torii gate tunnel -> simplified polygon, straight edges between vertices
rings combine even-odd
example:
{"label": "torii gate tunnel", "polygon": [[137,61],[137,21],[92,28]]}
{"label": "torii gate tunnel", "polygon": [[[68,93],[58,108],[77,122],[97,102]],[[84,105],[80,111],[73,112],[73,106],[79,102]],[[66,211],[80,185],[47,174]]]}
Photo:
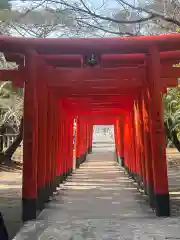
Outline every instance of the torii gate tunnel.
{"label": "torii gate tunnel", "polygon": [[24,130],[23,183],[22,190],[23,221],[35,219],[38,211],[43,209],[44,203],[48,201],[58,185],[72,173],[73,169],[73,124],[76,119],[75,167],[78,168],[92,150],[92,131],[94,124],[113,124],[115,131],[115,142],[117,159],[119,163],[137,183],[143,185],[144,190],[148,197],[150,207],[155,208],[157,216],[170,216],[170,211],[166,155],[166,144],[164,130],[162,97],[168,87],[174,87],[178,84],[177,79],[180,75],[180,69],[172,65],[179,63],[180,57],[179,47],[180,43],[180,34],[155,36],[124,38],[58,39],[38,39],[7,37],[0,36],[0,48],[5,56],[7,61],[16,62],[19,68],[15,70],[0,70],[0,76],[3,81],[11,80],[15,87],[25,87],[24,106]]}

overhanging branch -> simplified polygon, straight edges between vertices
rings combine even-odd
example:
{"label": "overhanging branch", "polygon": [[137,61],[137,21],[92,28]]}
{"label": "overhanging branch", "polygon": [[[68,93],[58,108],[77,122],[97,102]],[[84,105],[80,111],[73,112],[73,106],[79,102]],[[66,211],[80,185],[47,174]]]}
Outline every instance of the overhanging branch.
{"label": "overhanging branch", "polygon": [[156,17],[152,14],[150,16],[143,18],[142,18],[135,20],[117,20],[113,18],[107,16],[103,16],[99,14],[92,12],[89,8],[88,10],[78,7],[76,6],[78,5],[72,5],[64,1],[61,1],[51,0],[52,3],[61,4],[67,7],[71,10],[75,12],[80,12],[91,16],[99,19],[111,22],[118,24],[132,24],[145,22],[154,18]]}
{"label": "overhanging branch", "polygon": [[106,29],[103,27],[98,26],[90,24],[82,20],[78,20],[78,23],[81,24],[82,24],[89,27],[96,29],[101,30],[108,33],[113,34],[120,36],[135,36],[137,35],[129,32],[123,32],[113,31]]}

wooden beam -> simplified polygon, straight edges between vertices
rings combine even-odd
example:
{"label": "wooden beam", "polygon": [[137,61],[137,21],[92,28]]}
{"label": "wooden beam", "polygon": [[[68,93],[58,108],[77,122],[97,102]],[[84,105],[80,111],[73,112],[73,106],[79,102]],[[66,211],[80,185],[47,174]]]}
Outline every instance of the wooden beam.
{"label": "wooden beam", "polygon": [[24,87],[24,83],[26,78],[25,71],[23,70],[15,70],[17,69],[13,70],[12,69],[8,70],[0,70],[0,81],[11,81],[14,87],[22,88]]}

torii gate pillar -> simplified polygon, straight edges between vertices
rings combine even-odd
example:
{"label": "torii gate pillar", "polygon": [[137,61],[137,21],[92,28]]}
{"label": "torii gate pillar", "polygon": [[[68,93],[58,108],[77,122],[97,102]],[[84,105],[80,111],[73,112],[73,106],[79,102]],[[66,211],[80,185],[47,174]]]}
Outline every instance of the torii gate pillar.
{"label": "torii gate pillar", "polygon": [[24,113],[24,134],[23,139],[24,139],[23,143],[24,147],[23,156],[23,175],[22,198],[22,217],[24,221],[31,220],[36,218],[37,204],[37,164],[37,160],[38,128],[38,118],[37,97],[37,93],[36,78],[37,70],[36,72],[38,66],[36,56],[33,52],[27,52],[26,57],[26,70],[27,78],[25,83],[25,87],[24,106],[25,104]]}
{"label": "torii gate pillar", "polygon": [[151,134],[152,156],[152,164],[154,184],[154,189],[156,209],[156,216],[170,216],[169,194],[168,187],[167,162],[166,164],[166,146],[164,126],[163,113],[162,94],[160,86],[160,55],[158,49],[154,46],[149,50],[150,54],[148,57],[148,78],[150,107],[151,127]]}

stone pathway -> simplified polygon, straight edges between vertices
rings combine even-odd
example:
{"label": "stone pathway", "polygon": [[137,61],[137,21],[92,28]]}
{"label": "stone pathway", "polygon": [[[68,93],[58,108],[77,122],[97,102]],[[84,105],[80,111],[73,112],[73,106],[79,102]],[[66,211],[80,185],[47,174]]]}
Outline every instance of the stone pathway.
{"label": "stone pathway", "polygon": [[180,239],[180,230],[179,225],[180,219],[176,218],[157,218],[154,213],[149,207],[130,179],[126,175],[123,170],[118,167],[115,161],[113,152],[96,152],[88,156],[88,160],[71,176],[65,184],[60,186],[57,194],[41,213],[36,221],[29,222],[20,231],[15,240],[37,240],[35,239],[43,240],[47,239],[62,240],[100,239],[115,240],[119,239],[124,240],[140,239],[144,240],[149,239]]}

